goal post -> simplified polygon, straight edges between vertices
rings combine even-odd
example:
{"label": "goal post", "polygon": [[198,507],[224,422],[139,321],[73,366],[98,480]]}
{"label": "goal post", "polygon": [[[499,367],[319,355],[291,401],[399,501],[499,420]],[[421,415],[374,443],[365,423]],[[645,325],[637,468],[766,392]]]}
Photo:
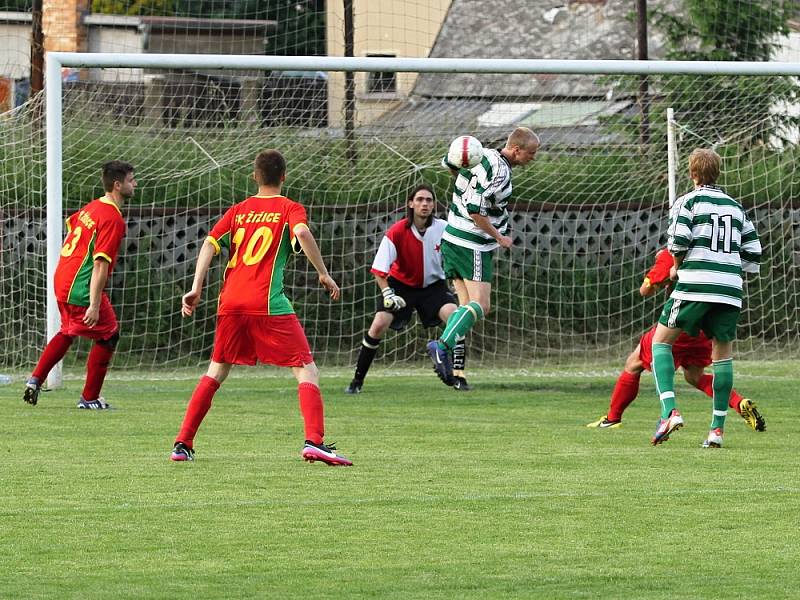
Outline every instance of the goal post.
{"label": "goal post", "polygon": [[[506,336],[514,341],[507,353],[522,352],[525,361],[586,343],[594,355],[609,348],[601,338],[634,329],[648,318],[643,310],[638,310],[634,325],[620,329],[617,321],[626,319],[619,302],[615,308],[614,296],[623,294],[605,271],[619,277],[640,271],[645,262],[636,249],[636,242],[617,240],[621,233],[614,227],[605,227],[602,216],[612,209],[618,212],[607,218],[632,226],[637,226],[629,208],[634,199],[626,201],[602,194],[602,187],[596,183],[604,174],[588,173],[596,199],[580,201],[596,207],[597,215],[570,213],[565,203],[565,215],[545,215],[535,207],[549,205],[544,193],[556,183],[546,180],[536,190],[537,166],[535,161],[521,187],[520,206],[533,207],[524,218],[515,222],[515,231],[526,231],[546,221],[550,224],[539,231],[555,251],[550,252],[528,236],[522,241],[531,244],[514,257],[533,257],[538,274],[522,282],[512,260],[501,259],[498,263],[498,277],[510,280],[496,288],[498,311],[505,302],[519,307],[516,316],[498,312],[497,318],[506,320],[492,324],[491,343],[482,345],[492,349],[484,351],[478,349],[487,339],[478,336],[473,347],[481,359],[510,362],[502,347]],[[590,76],[600,78],[615,76],[694,77],[700,86],[704,78],[739,77],[771,78],[800,77],[800,63],[591,60],[452,59],[255,56],[155,54],[105,54],[52,52],[47,55],[45,95],[46,105],[46,188],[47,340],[59,329],[59,316],[52,288],[53,272],[58,260],[63,234],[64,142],[62,69],[139,69],[169,71],[201,70],[210,72],[243,70],[279,73],[338,73],[342,72],[377,73],[439,74],[443,78],[456,75],[537,78],[545,82],[554,76]],[[492,137],[491,142],[498,141],[500,132],[518,123],[547,123],[548,135],[544,137],[543,151],[547,153],[549,140],[559,140],[561,156],[574,157],[584,151],[579,145],[582,136],[624,148],[618,165],[611,165],[608,178],[619,177],[627,161],[635,163],[636,143],[624,141],[617,118],[626,117],[622,108],[614,116],[604,112],[603,99],[593,95],[564,102],[564,90],[552,90],[537,98],[523,98],[523,94],[509,99],[500,88],[494,98],[477,98],[476,103],[484,103],[486,110],[472,121],[472,130],[447,129],[441,122],[427,134],[432,150],[423,158],[406,155],[402,138],[405,127],[409,132],[407,136],[425,137],[425,132],[415,131],[398,119],[390,139],[383,137],[377,121],[366,120],[359,135],[359,143],[375,141],[410,164],[410,170],[399,177],[384,155],[371,159],[371,155],[361,157],[363,171],[371,169],[368,180],[382,184],[375,206],[384,210],[390,205],[395,217],[401,215],[402,191],[421,175],[436,178],[440,203],[447,205],[447,174],[432,175],[433,157],[450,142],[446,136],[466,133]],[[335,362],[347,365],[357,344],[344,341],[339,329],[330,324],[337,316],[315,304],[309,314],[304,315],[309,330],[313,329],[315,315],[328,320],[325,326],[331,331],[325,355],[340,357]],[[364,322],[370,312],[369,282],[363,278],[350,290],[359,296],[353,300],[354,312],[345,318],[353,330],[349,335],[351,340],[359,337],[368,323]],[[670,200],[678,193],[676,179],[681,167],[674,153],[674,121],[681,122],[682,115],[679,108],[674,120],[671,116],[665,119],[666,134],[672,141],[664,155],[665,182]],[[413,91],[435,111],[437,106],[444,112],[464,101],[471,92],[439,94],[435,87],[420,85],[418,79]],[[585,235],[581,225],[574,222],[586,216],[597,231],[597,241],[590,238],[582,249],[571,256],[569,235]],[[340,132],[324,127],[316,132],[303,131],[299,136],[309,142],[322,139],[332,147],[340,141]],[[212,171],[219,166],[191,125],[178,125],[187,141],[212,160]],[[530,114],[541,115],[541,119],[525,117],[517,120],[496,116],[511,103],[528,106]],[[592,123],[577,133],[573,130],[556,131],[560,123],[571,123],[578,108],[583,111],[597,110],[581,123]],[[602,293],[609,307],[606,314],[592,316],[589,308]],[[402,361],[415,354],[410,339],[404,338],[405,349],[396,353],[392,360]],[[596,264],[586,258],[596,243],[607,243],[600,253],[603,262]],[[569,182],[568,193],[580,198],[588,187],[577,180]],[[266,139],[280,141],[290,127],[273,127]],[[414,108],[397,96],[396,116]],[[366,202],[370,194],[366,185],[364,191],[352,197],[349,202]],[[557,154],[546,161],[549,175],[557,173]],[[224,131],[232,125],[220,117],[211,127]],[[557,115],[545,113],[554,111],[558,100],[571,106]],[[229,186],[222,175],[220,181],[207,179],[204,186]],[[53,387],[60,384],[60,373],[54,372],[49,382]],[[626,268],[621,270],[608,258],[617,255]],[[760,327],[769,330],[768,316],[759,315]],[[619,84],[609,85],[609,97],[620,92]],[[563,231],[556,244],[551,232],[555,227]],[[578,263],[591,266],[583,273],[576,276]],[[547,296],[564,295],[552,307]],[[545,271],[556,275],[541,281],[537,275]],[[571,320],[575,327],[558,324],[561,318]],[[571,351],[566,354],[578,360],[585,355]],[[176,177],[192,168],[181,165]],[[513,359],[509,364],[519,367],[521,359]],[[594,326],[589,321],[596,317],[602,324]],[[665,114],[650,117],[664,122]],[[165,127],[165,135],[172,133],[174,126]],[[352,231],[366,233],[354,223]],[[467,121],[451,120],[464,128]],[[745,131],[752,124],[743,122],[740,127]],[[330,235],[346,235],[331,228]],[[368,235],[379,236],[380,230],[371,230]],[[225,200],[230,203],[242,198],[229,197]],[[408,120],[415,120],[418,115],[409,113]],[[366,100],[381,100],[378,94]],[[536,193],[526,193],[529,184]],[[654,144],[667,146],[665,139]],[[608,198],[605,212],[602,198]],[[148,134],[159,135],[154,127]],[[528,354],[526,344],[534,346]],[[648,174],[632,173],[637,178]],[[535,341],[538,335],[547,342]],[[532,340],[524,340],[527,331]],[[168,287],[174,292],[174,281]],[[661,161],[662,152],[655,153]],[[346,205],[336,207],[344,211]]]}

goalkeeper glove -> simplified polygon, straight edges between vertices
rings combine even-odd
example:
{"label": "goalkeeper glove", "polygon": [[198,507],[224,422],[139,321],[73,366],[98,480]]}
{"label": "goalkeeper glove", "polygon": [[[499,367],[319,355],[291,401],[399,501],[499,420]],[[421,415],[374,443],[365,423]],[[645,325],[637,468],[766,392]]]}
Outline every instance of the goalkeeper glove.
{"label": "goalkeeper glove", "polygon": [[397,295],[391,287],[387,287],[382,290],[384,308],[393,312],[406,307],[406,301],[401,296]]}

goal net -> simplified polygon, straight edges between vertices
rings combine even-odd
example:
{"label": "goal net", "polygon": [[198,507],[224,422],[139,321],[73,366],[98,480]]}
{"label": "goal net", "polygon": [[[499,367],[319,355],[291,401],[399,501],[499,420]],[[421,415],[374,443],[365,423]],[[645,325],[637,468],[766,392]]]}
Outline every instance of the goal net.
{"label": "goal net", "polygon": [[[366,59],[352,74],[353,94],[347,95],[349,75],[321,59],[298,68],[264,68],[246,57],[227,68],[171,65],[74,67],[62,83],[61,141],[62,213],[66,216],[100,194],[99,165],[112,158],[133,162],[140,187],[123,210],[129,227],[108,291],[119,316],[122,334],[114,368],[173,369],[207,362],[213,339],[215,308],[225,258],[217,258],[209,274],[203,301],[192,320],[180,318],[180,296],[190,287],[197,253],[211,226],[229,206],[256,191],[251,176],[255,154],[266,147],[279,149],[289,162],[285,194],[307,206],[312,229],[333,275],[342,288],[342,301],[330,302],[304,258],[295,258],[287,267],[286,286],[319,364],[350,366],[372,318],[378,291],[369,269],[385,229],[404,216],[406,192],[418,181],[433,184],[442,218],[450,200],[451,176],[439,164],[452,137],[471,133],[489,147],[501,147],[512,128],[525,125],[538,133],[543,143],[534,163],[514,170],[511,214],[514,248],[496,252],[491,313],[467,338],[469,364],[521,368],[568,364],[585,366],[618,364],[656,320],[665,296],[643,299],[637,289],[665,238],[669,193],[666,108],[673,107],[675,116],[678,195],[690,190],[685,161],[693,147],[714,147],[723,157],[722,187],[745,205],[762,238],[766,256],[759,275],[748,278],[736,354],[743,357],[798,356],[800,224],[796,80],[786,75],[651,74],[643,97],[640,76],[603,73],[566,74],[555,68],[524,73],[470,72],[471,61],[461,61],[455,74],[419,70],[409,73],[387,59]],[[3,231],[0,258],[0,365],[6,369],[29,369],[46,341],[46,143],[41,96],[0,118],[0,227]],[[424,362],[424,341],[436,334],[416,323],[404,332],[387,336],[378,360],[383,366]]]}

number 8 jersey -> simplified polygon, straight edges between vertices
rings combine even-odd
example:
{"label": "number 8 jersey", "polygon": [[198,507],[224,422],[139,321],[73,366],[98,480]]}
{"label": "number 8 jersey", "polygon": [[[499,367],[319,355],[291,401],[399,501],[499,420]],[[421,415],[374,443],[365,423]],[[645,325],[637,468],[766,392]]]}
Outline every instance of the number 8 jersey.
{"label": "number 8 jersey", "polygon": [[306,211],[300,204],[282,196],[261,196],[255,195],[231,207],[211,230],[207,239],[215,248],[218,254],[222,247],[229,249],[229,259],[225,269],[223,286],[219,296],[218,314],[281,315],[294,314],[293,307],[284,293],[284,269],[291,251],[300,252],[295,235],[299,228],[307,227]]}
{"label": "number 8 jersey", "polygon": [[60,253],[60,257],[55,273],[54,282],[55,294],[58,301],[78,306],[89,306],[89,289],[94,260],[100,259],[109,262],[108,274],[110,275],[115,265],[120,245],[126,231],[126,225],[119,209],[114,202],[106,198],[100,198],[90,202],[66,220],[66,225],[68,232]]}

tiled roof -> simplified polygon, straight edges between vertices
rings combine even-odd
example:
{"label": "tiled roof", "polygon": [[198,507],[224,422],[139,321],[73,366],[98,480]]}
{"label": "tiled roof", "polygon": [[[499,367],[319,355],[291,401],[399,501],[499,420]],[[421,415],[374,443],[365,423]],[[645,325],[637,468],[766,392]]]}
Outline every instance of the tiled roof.
{"label": "tiled roof", "polygon": [[[635,3],[629,0],[454,0],[431,52],[431,57],[570,59],[636,59]],[[449,74],[423,74],[418,79],[413,93],[425,96],[482,98],[502,96],[520,98],[560,97],[564,98],[605,96],[608,91],[594,76]],[[651,58],[661,58],[663,40],[652,28],[649,32],[649,53]],[[660,6],[674,12],[680,0],[649,0],[648,7]]]}

